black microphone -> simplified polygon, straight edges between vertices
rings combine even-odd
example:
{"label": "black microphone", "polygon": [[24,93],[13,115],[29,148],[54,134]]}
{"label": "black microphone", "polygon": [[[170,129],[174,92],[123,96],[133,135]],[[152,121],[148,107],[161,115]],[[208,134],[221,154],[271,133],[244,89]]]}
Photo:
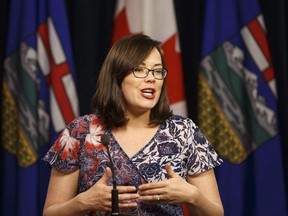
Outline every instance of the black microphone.
{"label": "black microphone", "polygon": [[110,162],[110,166],[112,173],[112,180],[113,188],[111,192],[112,192],[111,197],[112,195],[112,210],[111,215],[119,215],[118,197],[118,193],[116,179],[114,168],[115,167],[110,153],[109,148],[110,139],[108,135],[104,134],[101,137],[101,141],[104,146],[106,147]]}

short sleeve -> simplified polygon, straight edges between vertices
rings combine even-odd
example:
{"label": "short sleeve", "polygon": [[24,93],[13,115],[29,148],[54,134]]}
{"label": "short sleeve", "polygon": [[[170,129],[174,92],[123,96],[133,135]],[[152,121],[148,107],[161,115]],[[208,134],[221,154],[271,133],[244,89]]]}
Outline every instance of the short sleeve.
{"label": "short sleeve", "polygon": [[81,147],[81,145],[85,139],[88,132],[89,119],[86,115],[85,117],[79,117],[74,120],[64,129],[50,149],[42,159],[46,163],[51,167],[53,167],[60,171],[67,172],[79,169],[79,154]]}
{"label": "short sleeve", "polygon": [[188,119],[188,131],[190,131],[188,134],[187,138],[187,142],[191,153],[188,159],[187,167],[188,169],[188,175],[193,175],[198,174],[200,173],[216,167],[220,165],[223,161],[216,152],[212,146],[207,139],[200,130],[199,128],[192,120]]}

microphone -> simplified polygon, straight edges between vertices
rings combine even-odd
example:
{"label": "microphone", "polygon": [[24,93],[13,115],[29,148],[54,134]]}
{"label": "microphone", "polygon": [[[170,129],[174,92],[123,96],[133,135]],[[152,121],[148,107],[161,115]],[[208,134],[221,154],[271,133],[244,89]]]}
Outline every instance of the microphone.
{"label": "microphone", "polygon": [[110,166],[112,173],[112,180],[113,188],[111,192],[112,202],[112,210],[111,215],[119,215],[118,197],[118,193],[116,179],[114,168],[115,167],[110,153],[109,148],[110,139],[108,135],[104,134],[101,137],[101,141],[104,146],[106,147],[110,162]]}

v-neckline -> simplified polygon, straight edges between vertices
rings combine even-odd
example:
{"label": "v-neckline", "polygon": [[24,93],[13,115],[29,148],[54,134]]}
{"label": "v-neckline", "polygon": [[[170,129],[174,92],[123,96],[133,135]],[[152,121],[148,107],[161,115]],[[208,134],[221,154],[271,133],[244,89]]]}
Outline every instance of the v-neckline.
{"label": "v-neckline", "polygon": [[147,143],[138,151],[132,156],[130,157],[121,146],[110,129],[108,129],[108,133],[111,138],[112,143],[117,144],[118,147],[119,145],[119,148],[127,158],[129,158],[131,161],[147,148],[147,147],[151,145],[152,142],[153,144],[153,140],[155,140],[158,135],[159,135],[160,131],[163,126],[163,123],[161,123],[153,136],[149,141],[148,143]]}

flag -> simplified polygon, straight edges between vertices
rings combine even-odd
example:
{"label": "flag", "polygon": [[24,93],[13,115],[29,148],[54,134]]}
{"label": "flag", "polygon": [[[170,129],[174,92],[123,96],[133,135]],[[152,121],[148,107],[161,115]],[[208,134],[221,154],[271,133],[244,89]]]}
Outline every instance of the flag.
{"label": "flag", "polygon": [[[251,2],[252,13],[247,13],[245,10],[248,4],[235,4],[235,8],[244,12],[235,11],[241,16],[242,20],[236,19],[234,24],[232,20],[217,23],[212,27],[221,29],[220,34],[218,31],[214,37],[220,40],[219,42],[212,39],[211,29],[213,24],[207,23],[205,25],[206,30],[204,34],[209,31],[208,35],[204,35],[203,50],[203,58],[201,62],[201,72],[199,78],[200,87],[199,90],[199,115],[201,128],[207,131],[214,124],[214,130],[210,130],[206,134],[214,144],[224,158],[234,163],[241,163],[254,150],[263,144],[274,141],[278,137],[277,122],[277,110],[276,103],[277,97],[275,75],[267,42],[265,26],[263,16]],[[224,27],[229,24],[235,25],[239,28],[234,30],[230,26]],[[209,122],[204,120],[207,116],[211,117]],[[203,108],[210,104],[209,110]],[[226,11],[224,16],[229,16]],[[211,13],[206,10],[206,14]],[[216,132],[221,130],[221,134]],[[233,4],[229,3],[226,7]],[[210,19],[206,22],[211,22]]]}
{"label": "flag", "polygon": [[171,107],[174,113],[187,116],[187,110],[184,89],[181,56],[181,52],[179,42],[178,33],[173,2],[172,0],[159,0],[155,1],[151,0],[144,1],[122,0],[118,0],[117,3],[115,18],[113,30],[112,43],[115,43],[117,40],[126,35],[133,34],[142,33],[162,42],[162,48],[164,52],[168,71],[168,75],[166,79],[168,95]]}
{"label": "flag", "polygon": [[217,169],[217,174],[221,195],[225,210],[225,215],[237,216],[244,215],[286,215],[285,196],[285,189],[281,151],[281,145],[278,128],[277,97],[275,74],[269,48],[264,18],[257,0],[222,0],[216,1],[206,0],[205,2],[202,50],[199,76],[198,101],[199,126],[217,151],[225,160],[224,164]]}
{"label": "flag", "polygon": [[[131,34],[142,33],[162,42],[161,48],[163,49],[168,71],[168,75],[166,79],[168,95],[171,109],[173,110],[173,113],[187,116],[187,110],[184,89],[184,85],[182,69],[181,54],[174,7],[173,0],[159,0],[155,1],[151,0],[144,1],[126,0],[118,0],[116,9],[114,25],[113,27],[112,44],[113,44],[122,37]],[[185,215],[189,215],[187,207],[183,205]]]}
{"label": "flag", "polygon": [[78,115],[78,103],[69,37],[66,15],[65,0],[29,0],[25,1],[17,0],[10,1],[9,16],[5,57],[3,65],[4,71],[2,85],[2,107],[1,142],[3,149],[1,158],[5,173],[2,177],[2,193],[1,214],[6,215],[41,215],[47,184],[49,178],[39,160],[50,147],[49,143],[54,140],[59,132],[73,119]]}

